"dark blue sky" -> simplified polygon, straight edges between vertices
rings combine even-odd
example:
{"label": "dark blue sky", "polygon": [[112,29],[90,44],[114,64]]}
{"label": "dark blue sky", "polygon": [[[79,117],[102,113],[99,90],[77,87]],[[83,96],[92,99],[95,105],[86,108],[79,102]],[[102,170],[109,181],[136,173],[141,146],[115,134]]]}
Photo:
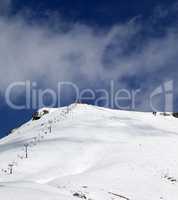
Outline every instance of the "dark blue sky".
{"label": "dark blue sky", "polygon": [[[94,27],[98,30],[107,30],[107,28],[120,23],[126,23],[131,19],[135,17],[141,17],[141,24],[149,25],[149,21],[150,21],[156,7],[161,7],[166,10],[171,4],[175,3],[175,1],[165,0],[108,0],[41,0],[13,0],[7,12],[3,13],[6,17],[12,18],[12,19],[20,13],[24,13],[23,14],[24,19],[31,23],[35,23],[37,22],[44,23],[50,19],[52,15],[59,16],[61,20],[67,24],[74,23],[86,24],[91,27]],[[10,109],[6,106],[2,100],[2,104],[0,108],[1,115],[0,120],[0,137],[6,135],[11,129],[16,127],[30,119],[32,114],[34,110],[26,110],[18,111]],[[154,31],[149,30],[149,34],[158,35],[162,34],[162,28],[168,26],[172,23],[175,24],[175,14],[169,16],[166,18],[161,18],[155,24]],[[130,88],[139,85],[139,78],[133,76],[128,79],[123,77],[123,81],[126,81]],[[177,76],[174,71],[176,69],[170,67],[167,74],[169,77],[176,79]],[[145,82],[150,80],[148,74],[144,74],[145,78],[141,77]],[[150,74],[150,77],[154,80],[159,78],[157,75]],[[142,32],[144,36],[148,34],[147,30],[143,30]],[[67,104],[71,99],[67,99],[62,104]],[[161,77],[161,73],[164,71],[160,71],[159,73]],[[160,77],[160,81],[165,79]]]}
{"label": "dark blue sky", "polygon": [[55,0],[51,1],[47,0],[32,0],[30,1],[14,0],[13,7],[13,13],[19,12],[19,10],[30,9],[33,13],[36,20],[40,18],[44,18],[47,16],[47,12],[55,12],[59,13],[62,18],[66,21],[71,22],[79,22],[92,25],[105,26],[111,26],[115,24],[120,22],[124,22],[136,16],[142,16],[143,18],[147,18],[151,16],[156,6],[161,6],[166,8],[166,7],[175,2],[176,1],[164,0],[138,0],[134,1],[128,0],[109,0],[111,1],[103,0],[85,0],[87,1],[81,0]]}
{"label": "dark blue sky", "polygon": [[66,20],[74,22],[78,22],[79,21],[83,23],[90,24],[97,24],[102,26],[105,25],[111,25],[119,22],[120,21],[124,21],[128,19],[138,15],[142,15],[145,17],[149,16],[152,12],[155,6],[159,5],[160,3],[165,5],[170,3],[170,1],[145,1],[147,0],[134,1],[124,0],[120,1],[116,0],[112,0],[108,1],[104,0],[92,0],[88,1],[78,0],[71,1],[67,0],[55,0],[51,1],[47,0],[39,1],[41,0],[32,0],[30,1],[16,1],[14,11],[18,11],[23,9],[27,7],[34,11],[37,17],[41,16],[42,17],[46,16],[44,11],[54,11],[59,12],[62,17]]}

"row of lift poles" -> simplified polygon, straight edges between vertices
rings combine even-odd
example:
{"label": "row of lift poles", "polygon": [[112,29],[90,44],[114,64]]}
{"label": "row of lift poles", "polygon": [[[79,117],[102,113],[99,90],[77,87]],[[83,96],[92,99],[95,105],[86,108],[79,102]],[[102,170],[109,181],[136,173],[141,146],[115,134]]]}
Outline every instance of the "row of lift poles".
{"label": "row of lift poles", "polygon": [[[25,145],[24,143],[25,153],[25,158],[28,159],[28,149],[29,145],[27,142]],[[11,163],[8,165],[9,169],[9,173],[12,174],[13,174],[13,169],[14,165],[15,164]],[[49,131],[50,134],[52,131],[52,125],[51,127],[52,122],[50,120],[49,122],[50,126],[48,127]]]}
{"label": "row of lift poles", "polygon": [[[28,150],[29,144],[24,144],[25,152],[25,157],[27,160],[28,156]],[[14,165],[15,164],[11,163],[8,165],[9,169],[9,173],[12,174],[13,173],[13,169]]]}
{"label": "row of lift poles", "polygon": [[[28,156],[28,150],[29,144],[24,144],[25,152],[25,157],[27,160]],[[12,174],[13,172],[13,170],[14,164],[12,163],[8,165],[9,169],[9,173]],[[48,128],[50,134],[52,131],[52,121],[49,121],[50,126]],[[69,112],[69,108],[67,108],[67,112]],[[80,103],[82,102],[78,101],[76,102]],[[44,133],[47,134],[47,132]]]}

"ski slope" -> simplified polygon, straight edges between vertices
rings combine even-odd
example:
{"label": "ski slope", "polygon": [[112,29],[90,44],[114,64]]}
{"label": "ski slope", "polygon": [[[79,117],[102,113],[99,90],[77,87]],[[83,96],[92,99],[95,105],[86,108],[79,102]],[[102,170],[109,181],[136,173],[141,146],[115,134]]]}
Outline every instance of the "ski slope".
{"label": "ski slope", "polygon": [[[40,120],[28,122],[14,131],[8,136],[0,140],[0,199],[7,200],[76,200],[78,199],[97,200],[178,200],[178,119],[171,116],[163,116],[159,114],[155,116],[151,113],[146,113],[116,110],[109,109],[83,104],[73,104],[69,106],[61,108],[46,108],[50,113],[43,116]],[[25,151],[25,144],[28,146]]]}

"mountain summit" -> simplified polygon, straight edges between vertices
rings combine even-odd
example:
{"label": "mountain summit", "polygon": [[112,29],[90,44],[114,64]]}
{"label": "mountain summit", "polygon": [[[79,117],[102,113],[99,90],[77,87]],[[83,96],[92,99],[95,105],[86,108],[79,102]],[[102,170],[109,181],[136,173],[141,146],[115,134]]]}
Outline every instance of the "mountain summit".
{"label": "mountain summit", "polygon": [[71,200],[75,199],[98,200],[160,200],[178,200],[178,123],[177,119],[172,116],[153,115],[152,113],[113,110],[85,104],[72,104],[72,105],[60,108],[45,108],[41,109],[37,112],[41,116],[31,120],[14,131],[8,136],[0,140],[0,197],[5,200],[37,200],[41,199],[46,200]]}

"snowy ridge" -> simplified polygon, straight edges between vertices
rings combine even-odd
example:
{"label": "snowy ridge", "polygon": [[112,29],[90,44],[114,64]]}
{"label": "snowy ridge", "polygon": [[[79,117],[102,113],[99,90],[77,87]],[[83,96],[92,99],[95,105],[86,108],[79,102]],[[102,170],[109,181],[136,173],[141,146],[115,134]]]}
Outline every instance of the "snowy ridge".
{"label": "snowy ridge", "polygon": [[0,140],[0,196],[7,200],[13,200],[15,195],[18,200],[35,200],[39,199],[52,200],[84,199],[91,200],[111,200],[115,199],[136,200],[155,200],[159,199],[168,200],[177,200],[178,194],[178,159],[177,155],[178,149],[178,119],[171,116],[165,116],[159,115],[155,116],[151,113],[144,113],[125,111],[112,110],[84,104],[73,104],[69,106],[61,108],[44,108],[38,111],[48,110],[49,114],[45,115],[39,120],[28,122],[8,136]]}

